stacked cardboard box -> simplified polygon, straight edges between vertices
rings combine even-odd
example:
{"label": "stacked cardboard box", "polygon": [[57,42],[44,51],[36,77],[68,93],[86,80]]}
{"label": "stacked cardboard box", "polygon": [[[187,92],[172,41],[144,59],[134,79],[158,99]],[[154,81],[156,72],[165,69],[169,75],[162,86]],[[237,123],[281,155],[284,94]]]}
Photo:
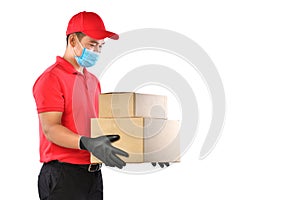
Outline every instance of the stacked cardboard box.
{"label": "stacked cardboard box", "polygon": [[[144,94],[128,92],[122,93],[104,93],[99,96],[99,118],[95,118],[91,120],[91,137],[97,137],[101,135],[105,135],[116,134],[120,135],[120,139],[112,144],[112,145],[129,153],[129,157],[127,158],[119,156],[126,162],[129,163],[156,162],[178,162],[180,155],[179,120],[167,120],[167,97],[158,95]],[[95,163],[102,162],[92,155],[91,156],[91,162]]]}

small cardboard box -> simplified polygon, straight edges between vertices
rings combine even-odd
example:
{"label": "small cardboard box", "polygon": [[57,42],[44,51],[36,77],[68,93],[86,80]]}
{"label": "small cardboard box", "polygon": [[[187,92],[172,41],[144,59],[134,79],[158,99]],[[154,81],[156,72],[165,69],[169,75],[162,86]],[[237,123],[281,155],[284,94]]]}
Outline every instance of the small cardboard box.
{"label": "small cardboard box", "polygon": [[159,95],[145,94],[130,92],[119,92],[115,93],[106,93],[100,94],[99,99],[99,118],[111,117],[115,118],[122,117],[141,117],[158,118],[167,119],[167,97]]}
{"label": "small cardboard box", "polygon": [[[178,162],[180,157],[180,148],[179,125],[179,121],[175,120],[170,120],[147,118],[95,118],[91,120],[91,137],[96,137],[102,135],[119,134],[121,139],[111,144],[112,145],[125,151],[129,154],[128,158],[120,156],[121,159],[128,163],[158,162]],[[97,163],[101,162],[91,154],[91,163]]]}

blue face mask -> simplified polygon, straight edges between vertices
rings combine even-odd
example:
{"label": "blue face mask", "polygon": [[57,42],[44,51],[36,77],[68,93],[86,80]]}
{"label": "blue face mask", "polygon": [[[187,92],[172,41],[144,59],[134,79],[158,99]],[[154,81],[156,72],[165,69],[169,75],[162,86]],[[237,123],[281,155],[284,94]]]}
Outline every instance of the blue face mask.
{"label": "blue face mask", "polygon": [[81,43],[79,43],[83,49],[82,52],[81,56],[76,56],[75,52],[74,50],[75,58],[76,60],[79,65],[83,67],[87,67],[86,68],[94,66],[97,62],[99,60],[100,54],[82,47]]}

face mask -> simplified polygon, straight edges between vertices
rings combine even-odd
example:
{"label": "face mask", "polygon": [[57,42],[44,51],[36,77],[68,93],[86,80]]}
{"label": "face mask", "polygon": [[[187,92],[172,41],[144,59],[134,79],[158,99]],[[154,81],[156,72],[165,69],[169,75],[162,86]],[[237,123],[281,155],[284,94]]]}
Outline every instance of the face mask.
{"label": "face mask", "polygon": [[99,59],[100,55],[100,53],[97,53],[82,47],[81,43],[79,41],[79,43],[83,50],[81,56],[76,56],[75,52],[74,50],[75,58],[76,60],[79,65],[86,68],[94,66]]}

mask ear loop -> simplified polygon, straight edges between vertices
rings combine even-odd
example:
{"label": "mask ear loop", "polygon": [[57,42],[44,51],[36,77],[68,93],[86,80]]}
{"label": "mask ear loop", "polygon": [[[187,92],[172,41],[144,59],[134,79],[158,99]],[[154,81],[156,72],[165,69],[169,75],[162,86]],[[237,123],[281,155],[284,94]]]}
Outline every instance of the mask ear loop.
{"label": "mask ear loop", "polygon": [[[75,51],[73,46],[72,50],[73,49],[74,56],[80,59],[82,58],[86,49],[87,48],[83,48],[83,47],[79,40],[77,36],[76,37],[77,42],[78,41],[80,45],[83,50],[81,55],[79,56],[77,56]],[[80,65],[78,62],[79,66],[81,67],[76,71],[78,71],[83,74],[83,67],[81,66]]]}
{"label": "mask ear loop", "polygon": [[86,49],[86,48],[83,47],[77,36],[76,35],[76,39],[80,45],[82,49],[83,50],[81,55],[79,56],[77,56],[75,51],[74,48],[73,46],[73,52],[75,57],[82,58],[82,56],[83,56]]}

